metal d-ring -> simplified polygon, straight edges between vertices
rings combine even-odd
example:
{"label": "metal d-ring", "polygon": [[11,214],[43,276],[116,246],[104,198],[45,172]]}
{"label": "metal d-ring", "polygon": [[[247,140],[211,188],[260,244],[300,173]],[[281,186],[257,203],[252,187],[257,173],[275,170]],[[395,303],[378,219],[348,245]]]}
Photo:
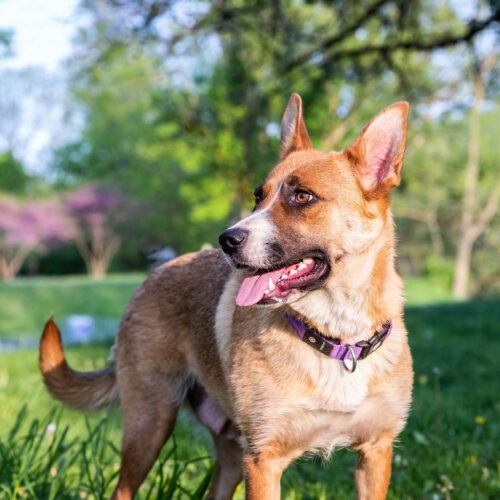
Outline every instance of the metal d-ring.
{"label": "metal d-ring", "polygon": [[348,344],[346,344],[346,346],[348,350],[351,355],[352,360],[352,364],[350,368],[349,367],[346,363],[345,359],[348,356],[344,356],[342,360],[342,362],[344,369],[350,373],[352,373],[356,370],[357,364],[357,360],[355,352],[352,346]]}

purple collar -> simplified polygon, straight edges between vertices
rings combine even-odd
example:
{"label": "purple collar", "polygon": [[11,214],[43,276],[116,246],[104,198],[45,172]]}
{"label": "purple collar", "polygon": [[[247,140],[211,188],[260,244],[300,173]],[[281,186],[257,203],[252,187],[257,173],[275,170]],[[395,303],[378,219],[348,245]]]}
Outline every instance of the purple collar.
{"label": "purple collar", "polygon": [[[294,315],[289,313],[285,313],[285,317],[301,339],[306,343],[328,357],[340,360],[347,371],[354,372],[357,365],[357,361],[365,358],[380,347],[386,338],[391,334],[392,328],[392,321],[388,321],[383,324],[382,331],[376,331],[374,335],[367,341],[360,341],[353,345],[343,343],[338,339],[327,338],[315,329],[310,327],[305,323]],[[350,359],[352,362],[350,366],[345,362]]]}

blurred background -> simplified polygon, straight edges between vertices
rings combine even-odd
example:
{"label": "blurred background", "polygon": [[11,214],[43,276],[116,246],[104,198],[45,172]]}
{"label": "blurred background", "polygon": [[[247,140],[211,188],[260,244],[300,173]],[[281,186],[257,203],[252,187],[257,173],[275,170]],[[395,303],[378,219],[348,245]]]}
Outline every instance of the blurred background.
{"label": "blurred background", "polygon": [[16,276],[87,274],[99,279],[111,271],[145,271],[150,261],[216,244],[219,232],[251,209],[252,191],[278,159],[280,117],[293,90],[303,96],[306,120],[314,145],[323,150],[344,149],[376,111],[402,98],[411,102],[409,137],[402,185],[393,196],[399,235],[399,267],[405,276],[429,277],[460,298],[499,291],[498,170],[496,162],[500,132],[498,113],[498,4],[493,0],[439,0],[285,1],[55,0],[36,5],[26,0],[0,0],[0,279],[11,280]]}
{"label": "blurred background", "polygon": [[[280,121],[291,92],[301,93],[310,136],[317,150],[342,150],[353,141],[365,123],[384,107],[403,98],[411,103],[408,141],[401,186],[393,191],[393,206],[399,238],[398,265],[407,289],[406,321],[415,362],[414,402],[409,422],[395,450],[390,499],[499,499],[500,379],[498,375],[500,302],[499,136],[499,0],[45,0],[0,0],[0,498],[102,498],[111,493],[118,465],[120,424],[117,412],[85,418],[69,410],[59,411],[46,393],[37,369],[37,339],[48,316],[54,312],[67,344],[85,344],[67,349],[70,365],[87,370],[104,367],[119,319],[132,293],[153,267],[181,253],[217,245],[218,234],[252,209],[254,189],[278,160]],[[187,414],[182,414],[173,444],[167,446],[142,498],[200,498],[214,469],[209,441]],[[283,499],[305,499],[352,498],[354,455],[344,450],[328,465],[299,460],[283,477]]]}

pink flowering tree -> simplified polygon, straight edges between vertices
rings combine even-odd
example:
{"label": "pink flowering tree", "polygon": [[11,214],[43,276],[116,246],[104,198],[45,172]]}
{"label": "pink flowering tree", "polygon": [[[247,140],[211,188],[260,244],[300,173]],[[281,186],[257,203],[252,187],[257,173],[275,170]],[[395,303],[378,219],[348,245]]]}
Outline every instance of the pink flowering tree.
{"label": "pink flowering tree", "polygon": [[96,279],[102,279],[105,275],[113,258],[121,244],[118,228],[123,219],[124,207],[124,200],[117,192],[108,188],[94,184],[90,184],[82,187],[68,195],[65,199],[64,204],[66,212],[74,221],[76,228],[74,239],[78,250],[82,257],[91,276]]}
{"label": "pink flowering tree", "polygon": [[17,274],[29,254],[34,252],[42,253],[61,245],[75,236],[75,227],[73,221],[67,217],[57,199],[31,200],[21,200],[7,196],[0,196],[0,279],[5,281],[10,280]]}

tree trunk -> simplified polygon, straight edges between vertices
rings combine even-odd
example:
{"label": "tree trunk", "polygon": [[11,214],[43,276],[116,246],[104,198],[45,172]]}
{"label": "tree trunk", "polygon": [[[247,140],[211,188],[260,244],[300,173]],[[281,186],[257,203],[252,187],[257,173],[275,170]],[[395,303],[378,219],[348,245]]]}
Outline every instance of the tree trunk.
{"label": "tree trunk", "polygon": [[478,186],[480,155],[480,106],[485,95],[486,83],[486,74],[494,62],[492,59],[487,59],[481,63],[475,59],[473,65],[472,74],[474,99],[470,114],[468,156],[465,172],[465,181],[459,237],[455,262],[455,268],[453,288],[453,294],[456,298],[463,299],[469,297],[469,289],[470,273],[473,247],[478,238],[486,229],[494,213],[490,215],[491,209],[490,205],[496,205],[497,190],[496,186],[487,205],[481,213],[478,204]]}
{"label": "tree trunk", "polygon": [[107,270],[109,263],[105,261],[105,259],[93,256],[90,261],[89,266],[89,273],[92,278],[96,280],[102,280],[106,275]]}
{"label": "tree trunk", "polygon": [[5,282],[10,281],[13,279],[13,275],[11,271],[10,267],[5,257],[0,257],[0,280]]}
{"label": "tree trunk", "polygon": [[83,231],[79,232],[75,239],[76,246],[85,263],[89,275],[94,279],[99,280],[105,277],[112,259],[118,250],[121,244],[119,236],[113,235],[109,229],[107,235],[105,227],[92,227],[90,233],[90,240],[88,243]]}
{"label": "tree trunk", "polygon": [[472,255],[472,250],[474,242],[469,238],[462,236],[458,244],[457,253],[456,253],[454,274],[453,291],[454,296],[459,299],[465,299],[468,297],[470,270]]}
{"label": "tree trunk", "polygon": [[1,252],[0,259],[0,280],[5,282],[13,280],[16,275],[19,271],[30,251],[32,247],[21,246],[11,252],[7,251]]}

